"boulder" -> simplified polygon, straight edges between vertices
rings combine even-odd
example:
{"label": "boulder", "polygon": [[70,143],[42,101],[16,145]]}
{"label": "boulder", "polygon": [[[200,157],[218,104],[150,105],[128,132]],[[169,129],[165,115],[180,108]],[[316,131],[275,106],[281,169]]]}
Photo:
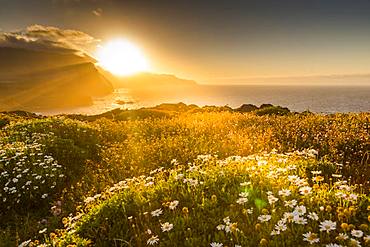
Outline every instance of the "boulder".
{"label": "boulder", "polygon": [[258,109],[258,107],[252,104],[244,104],[239,107],[240,108],[235,109],[235,111],[242,112],[250,112],[254,111]]}

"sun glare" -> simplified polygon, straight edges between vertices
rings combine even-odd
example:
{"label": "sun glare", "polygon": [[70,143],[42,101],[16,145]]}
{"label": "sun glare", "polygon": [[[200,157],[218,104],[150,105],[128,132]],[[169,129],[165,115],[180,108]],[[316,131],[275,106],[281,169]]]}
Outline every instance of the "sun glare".
{"label": "sun glare", "polygon": [[149,65],[144,55],[139,48],[132,43],[126,40],[122,39],[119,39],[110,41],[98,48],[97,55],[98,64],[105,69],[116,75],[124,76],[131,75],[136,73],[145,71],[149,69]]}

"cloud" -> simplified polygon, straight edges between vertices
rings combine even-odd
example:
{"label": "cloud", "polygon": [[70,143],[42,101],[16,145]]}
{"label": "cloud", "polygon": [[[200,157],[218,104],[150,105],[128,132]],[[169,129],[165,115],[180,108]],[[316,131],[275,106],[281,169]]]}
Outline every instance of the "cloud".
{"label": "cloud", "polygon": [[104,11],[100,8],[98,8],[92,11],[92,12],[94,15],[99,17],[102,16],[103,12]]}
{"label": "cloud", "polygon": [[99,42],[99,40],[81,31],[68,29],[61,29],[53,26],[33,25],[22,30],[7,32],[0,32],[0,46],[34,49],[37,50],[54,50],[64,52],[74,52],[78,51],[88,53],[90,50],[94,49]]}
{"label": "cloud", "polygon": [[57,4],[73,4],[86,3],[90,3],[107,2],[111,0],[109,0],[52,0],[52,3]]}

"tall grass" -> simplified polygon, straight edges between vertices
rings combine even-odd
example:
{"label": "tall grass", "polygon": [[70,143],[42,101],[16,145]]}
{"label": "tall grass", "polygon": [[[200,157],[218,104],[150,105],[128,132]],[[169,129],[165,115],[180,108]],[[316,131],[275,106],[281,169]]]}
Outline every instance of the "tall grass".
{"label": "tall grass", "polygon": [[[369,162],[370,138],[369,113],[324,115],[313,114],[259,115],[252,113],[244,114],[230,111],[230,109],[210,107],[202,109],[192,107],[191,111],[184,110],[146,109],[143,115],[139,110],[133,111],[115,112],[92,118],[71,116],[59,117],[46,117],[1,115],[0,142],[2,149],[0,164],[0,184],[12,189],[10,193],[1,191],[1,197],[7,201],[0,215],[2,219],[0,237],[3,243],[10,245],[30,237],[41,237],[37,232],[45,228],[49,231],[61,226],[62,217],[74,212],[82,205],[85,198],[101,192],[116,183],[130,177],[146,175],[151,171],[163,167],[170,170],[174,165],[173,160],[185,165],[203,154],[215,155],[220,159],[236,155],[243,156],[275,150],[280,153],[292,152],[296,150],[317,149],[320,162],[333,162],[334,166],[320,166],[323,171],[339,174],[352,183],[360,184],[364,188],[369,188],[370,167]],[[31,183],[41,182],[33,193],[24,192],[19,201],[12,187],[28,190],[26,185]],[[45,160],[56,165],[58,180],[53,181],[50,177],[53,171],[47,171]],[[39,175],[47,175],[44,183],[35,178]],[[21,169],[31,171],[26,177],[21,174]]]}

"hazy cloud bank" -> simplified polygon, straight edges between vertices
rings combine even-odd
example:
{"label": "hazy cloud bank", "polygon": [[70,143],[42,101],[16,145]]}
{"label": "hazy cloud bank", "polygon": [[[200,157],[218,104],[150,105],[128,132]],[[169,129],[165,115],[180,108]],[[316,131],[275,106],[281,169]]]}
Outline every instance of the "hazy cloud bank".
{"label": "hazy cloud bank", "polygon": [[99,40],[81,31],[69,29],[62,29],[52,26],[32,25],[22,30],[7,32],[0,32],[0,46],[31,49],[40,50],[50,50],[64,52],[75,52],[77,51],[89,53],[90,49],[94,49],[99,42]]}

